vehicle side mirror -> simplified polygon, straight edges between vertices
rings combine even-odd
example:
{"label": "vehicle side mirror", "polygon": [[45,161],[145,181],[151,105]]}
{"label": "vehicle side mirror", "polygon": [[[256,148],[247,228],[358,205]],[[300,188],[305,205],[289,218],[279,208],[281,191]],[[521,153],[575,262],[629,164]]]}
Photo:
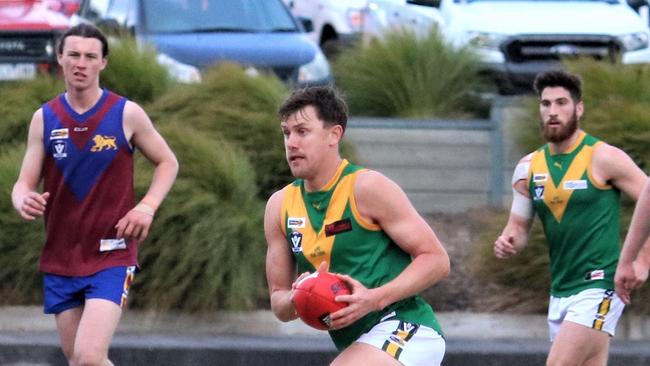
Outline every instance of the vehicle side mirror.
{"label": "vehicle side mirror", "polygon": [[302,26],[303,30],[308,33],[313,31],[314,29],[313,23],[311,19],[310,18],[302,17],[297,17],[298,20]]}
{"label": "vehicle side mirror", "polygon": [[639,9],[644,6],[647,6],[648,4],[648,0],[627,0],[628,5],[637,12],[639,12]]}
{"label": "vehicle side mirror", "polygon": [[[425,6],[434,7],[439,7],[440,3],[440,0],[407,0],[406,2],[409,4]],[[636,0],[639,1],[641,0]]]}

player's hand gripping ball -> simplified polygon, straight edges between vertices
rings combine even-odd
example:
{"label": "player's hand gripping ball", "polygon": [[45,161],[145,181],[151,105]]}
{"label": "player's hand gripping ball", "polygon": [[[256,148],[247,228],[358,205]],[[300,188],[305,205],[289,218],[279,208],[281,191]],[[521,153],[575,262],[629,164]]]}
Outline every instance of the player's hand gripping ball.
{"label": "player's hand gripping ball", "polygon": [[325,330],[329,329],[331,324],[330,313],[333,313],[347,306],[348,303],[334,301],[335,296],[350,294],[351,292],[346,283],[336,276],[328,272],[315,272],[300,281],[294,291],[292,300],[297,313],[301,320],[311,327],[321,330]]}

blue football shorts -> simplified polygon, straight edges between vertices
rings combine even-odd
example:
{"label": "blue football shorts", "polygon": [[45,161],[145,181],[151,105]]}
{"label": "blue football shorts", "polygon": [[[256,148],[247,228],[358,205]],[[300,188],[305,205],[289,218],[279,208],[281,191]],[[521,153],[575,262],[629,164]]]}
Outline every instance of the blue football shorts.
{"label": "blue football shorts", "polygon": [[103,299],[111,301],[123,308],[126,306],[126,302],[129,290],[134,278],[136,270],[136,266],[117,266],[109,268],[88,276],[63,276],[45,273],[43,279],[44,305],[44,313],[49,314],[58,314],[64,311],[83,305],[86,299]]}

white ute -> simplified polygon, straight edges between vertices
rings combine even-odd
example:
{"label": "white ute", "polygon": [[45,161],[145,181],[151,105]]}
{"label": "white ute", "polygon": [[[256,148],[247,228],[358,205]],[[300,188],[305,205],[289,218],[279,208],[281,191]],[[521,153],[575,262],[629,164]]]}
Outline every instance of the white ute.
{"label": "white ute", "polygon": [[318,43],[328,57],[337,54],[343,46],[348,46],[358,41],[366,41],[372,38],[380,38],[384,32],[400,27],[405,27],[422,34],[435,25],[439,27],[442,20],[438,10],[431,4],[425,1],[396,0],[283,0],[295,17],[312,20],[313,30],[310,35],[314,41]]}
{"label": "white ute", "polygon": [[554,0],[441,0],[439,6],[445,24],[444,34],[449,41],[458,46],[471,45],[476,47],[484,63],[484,69],[494,76],[501,92],[508,93],[530,89],[535,75],[540,71],[560,67],[560,59],[564,57],[586,56],[598,60],[627,64],[650,63],[649,35],[646,0]]}

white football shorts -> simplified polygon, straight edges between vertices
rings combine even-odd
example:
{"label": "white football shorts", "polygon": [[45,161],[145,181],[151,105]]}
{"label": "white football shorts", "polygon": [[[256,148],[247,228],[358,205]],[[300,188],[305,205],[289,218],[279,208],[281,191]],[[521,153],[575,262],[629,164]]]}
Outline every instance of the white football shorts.
{"label": "white football shorts", "polygon": [[380,322],[376,325],[368,332],[362,335],[357,341],[373,346],[382,350],[406,366],[440,366],[446,349],[445,341],[440,334],[430,327],[405,322],[398,320],[386,320]]}
{"label": "white football shorts", "polygon": [[563,321],[568,321],[601,331],[608,333],[612,338],[615,334],[615,328],[625,306],[614,290],[593,288],[585,290],[577,294],[567,297],[550,297],[548,316],[549,332],[550,340],[553,341],[558,332]]}

